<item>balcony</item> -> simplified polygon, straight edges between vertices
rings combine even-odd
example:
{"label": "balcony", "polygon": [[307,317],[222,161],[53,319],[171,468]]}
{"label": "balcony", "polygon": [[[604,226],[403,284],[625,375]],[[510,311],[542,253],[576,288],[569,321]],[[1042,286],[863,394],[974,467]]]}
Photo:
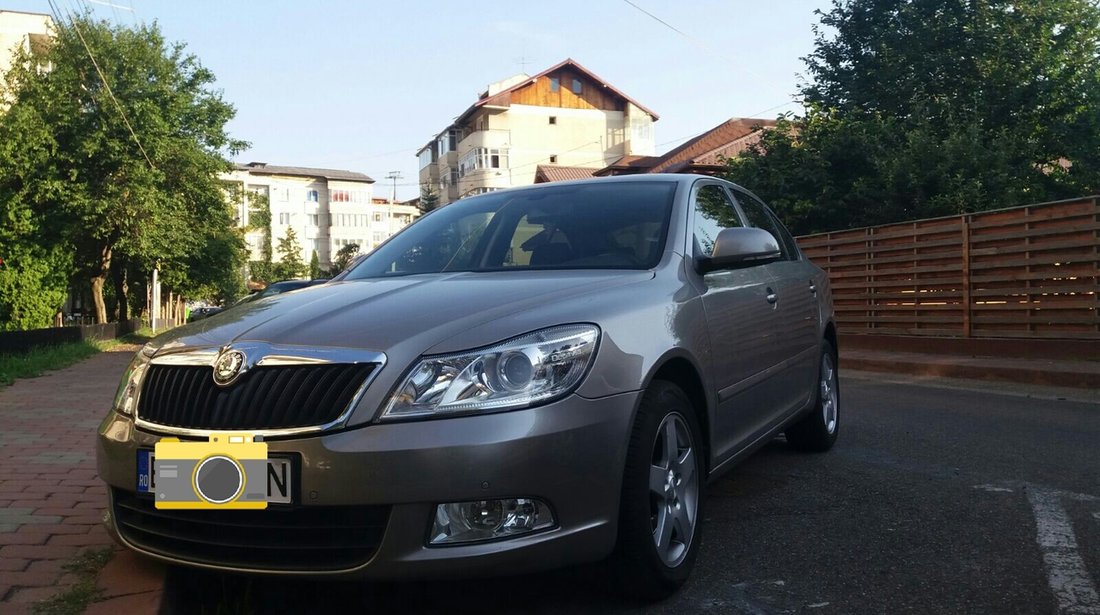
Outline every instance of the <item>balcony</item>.
{"label": "balcony", "polygon": [[473,132],[466,136],[458,145],[457,151],[464,154],[472,148],[506,148],[510,146],[510,130],[487,129]]}

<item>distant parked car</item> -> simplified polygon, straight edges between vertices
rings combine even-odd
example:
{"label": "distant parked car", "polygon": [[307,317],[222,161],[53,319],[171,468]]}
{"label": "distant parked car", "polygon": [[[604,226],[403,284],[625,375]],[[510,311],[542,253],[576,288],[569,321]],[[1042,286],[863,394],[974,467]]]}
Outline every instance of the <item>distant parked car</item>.
{"label": "distant parked car", "polygon": [[193,322],[205,318],[222,311],[225,308],[213,306],[207,306],[203,307],[197,307],[192,309],[186,322]]}
{"label": "distant parked car", "polygon": [[[239,306],[234,315],[171,330],[136,354],[98,436],[98,473],[109,486],[108,530],[124,546],[171,563],[233,572],[406,579],[461,575],[484,585],[488,576],[522,573],[605,559],[633,595],[657,599],[669,595],[687,579],[699,550],[705,484],[780,434],[798,451],[826,451],[837,438],[840,418],[835,324],[828,277],[806,258],[774,214],[753,194],[727,181],[693,175],[645,175],[544,184],[470,197],[424,216],[365,257],[340,282]],[[200,467],[191,482],[174,466],[160,478],[151,473],[153,447],[180,438],[202,447],[204,460],[223,459],[250,436],[264,437],[267,473],[223,463],[222,498],[206,492]],[[174,510],[157,504],[183,496],[208,508],[228,508],[255,481],[266,481],[266,492],[248,491],[251,510]],[[181,491],[159,490],[162,477]],[[737,544],[717,549],[737,554]]]}

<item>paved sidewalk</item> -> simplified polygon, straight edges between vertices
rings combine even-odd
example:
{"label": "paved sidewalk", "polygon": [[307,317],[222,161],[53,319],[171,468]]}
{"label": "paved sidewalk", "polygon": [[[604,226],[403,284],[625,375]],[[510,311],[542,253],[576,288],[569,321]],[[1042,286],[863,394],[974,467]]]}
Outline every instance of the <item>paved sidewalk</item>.
{"label": "paved sidewalk", "polygon": [[[76,365],[35,378],[17,380],[13,385],[0,390],[0,611],[6,615],[29,612],[34,603],[57,594],[75,579],[63,569],[63,565],[85,549],[110,547],[114,545],[101,525],[106,505],[105,487],[96,474],[94,448],[96,428],[108,409],[120,377],[137,347],[121,347],[114,351],[100,353]],[[133,594],[148,594],[136,603],[154,605],[144,612],[156,612],[164,570],[155,564],[118,552],[98,579],[108,602],[92,606],[90,612],[128,598],[135,605]],[[140,579],[130,573],[141,571]],[[124,612],[142,612],[125,608]]]}

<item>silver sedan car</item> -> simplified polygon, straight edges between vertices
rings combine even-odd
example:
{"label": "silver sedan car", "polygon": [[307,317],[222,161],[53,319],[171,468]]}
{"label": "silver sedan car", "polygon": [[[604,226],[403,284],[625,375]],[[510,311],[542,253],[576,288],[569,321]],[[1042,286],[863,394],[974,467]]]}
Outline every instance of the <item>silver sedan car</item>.
{"label": "silver sedan car", "polygon": [[[236,572],[386,579],[505,575],[602,560],[628,590],[657,600],[683,584],[698,554],[705,484],[781,433],[798,450],[826,451],[838,434],[837,336],[827,277],[805,258],[777,217],[752,193],[727,181],[694,175],[646,175],[536,185],[468,198],[431,212],[382,245],[334,283],[262,299],[171,331],[148,344],[133,360],[98,434],[98,471],[109,487],[108,530],[125,547],[172,563]],[[153,501],[159,480],[153,452],[161,439],[210,443],[223,432],[247,434],[266,444],[266,477],[261,470],[220,485],[228,496],[211,498],[192,480],[205,509],[165,509]],[[235,510],[231,500],[247,480],[257,499],[266,487],[266,509]],[[217,450],[231,458],[231,437]]]}

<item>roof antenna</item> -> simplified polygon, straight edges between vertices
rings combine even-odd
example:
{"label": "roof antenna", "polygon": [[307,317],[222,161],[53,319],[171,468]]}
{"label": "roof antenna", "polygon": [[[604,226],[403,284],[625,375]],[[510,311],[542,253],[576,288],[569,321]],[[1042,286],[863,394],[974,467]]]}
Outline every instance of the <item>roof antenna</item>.
{"label": "roof antenna", "polygon": [[534,64],[533,60],[528,59],[525,54],[525,49],[519,58],[514,59],[515,62],[520,65],[522,73],[527,74],[526,67],[529,64]]}

